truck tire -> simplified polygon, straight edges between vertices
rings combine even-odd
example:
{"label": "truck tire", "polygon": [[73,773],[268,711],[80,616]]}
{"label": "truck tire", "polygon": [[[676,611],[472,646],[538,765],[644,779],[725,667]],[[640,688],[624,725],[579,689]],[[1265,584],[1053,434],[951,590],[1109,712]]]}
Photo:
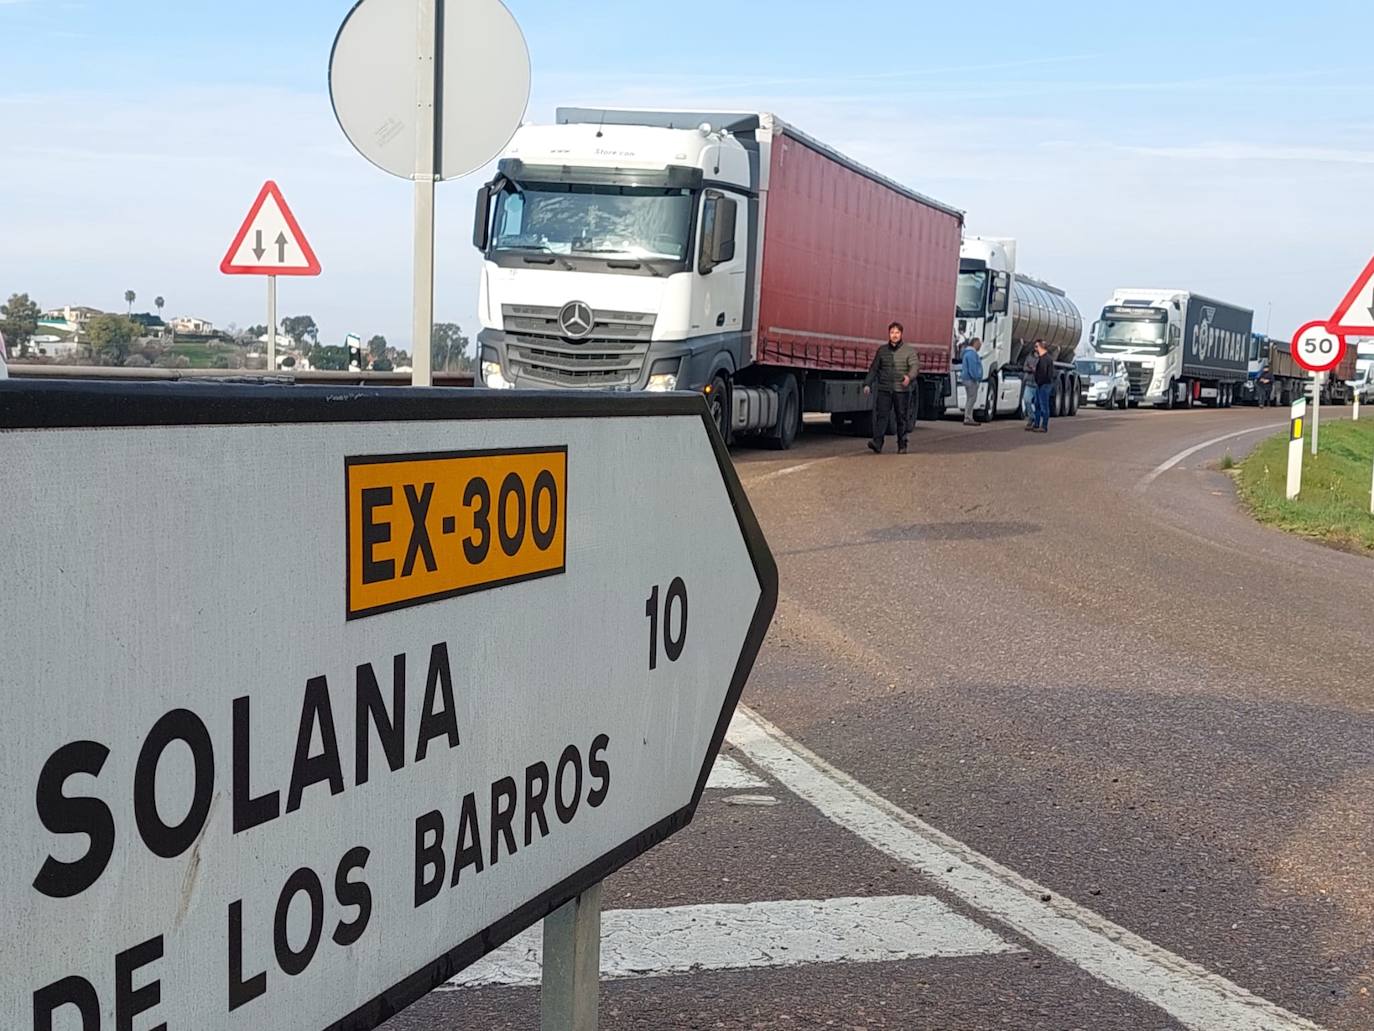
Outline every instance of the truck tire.
{"label": "truck tire", "polygon": [[728,384],[722,373],[717,373],[712,379],[710,392],[707,396],[707,401],[712,420],[723,440],[728,446],[731,441],[731,425]]}
{"label": "truck tire", "polygon": [[787,450],[792,446],[801,428],[800,394],[795,377],[785,374],[777,386],[779,396],[778,411],[778,423],[773,433],[768,439],[769,446],[777,450]]}
{"label": "truck tire", "polygon": [[1069,385],[1072,389],[1069,390],[1067,400],[1068,410],[1067,414],[1071,417],[1076,416],[1080,405],[1080,396],[1077,382],[1070,378]]}
{"label": "truck tire", "polygon": [[998,378],[995,372],[988,380],[985,401],[980,411],[975,413],[975,421],[982,423],[990,423],[996,418],[997,410],[997,402]]}

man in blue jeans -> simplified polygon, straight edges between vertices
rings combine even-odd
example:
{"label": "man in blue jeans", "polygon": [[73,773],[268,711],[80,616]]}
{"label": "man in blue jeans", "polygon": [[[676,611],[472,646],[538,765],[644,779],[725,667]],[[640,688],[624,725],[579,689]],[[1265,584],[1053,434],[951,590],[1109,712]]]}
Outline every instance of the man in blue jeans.
{"label": "man in blue jeans", "polygon": [[1049,424],[1054,373],[1054,364],[1043,339],[1037,339],[1034,346],[1036,357],[1034,374],[1035,388],[1035,405],[1032,423],[1027,429],[1033,432],[1047,433]]}

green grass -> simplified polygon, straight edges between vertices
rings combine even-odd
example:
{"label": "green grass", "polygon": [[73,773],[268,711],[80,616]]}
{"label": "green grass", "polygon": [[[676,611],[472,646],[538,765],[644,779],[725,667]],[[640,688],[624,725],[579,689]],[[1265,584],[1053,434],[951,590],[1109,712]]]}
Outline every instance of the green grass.
{"label": "green grass", "polygon": [[238,350],[234,345],[217,342],[178,342],[167,348],[166,353],[185,356],[193,368],[208,368],[212,366],[214,358],[218,356],[235,354]]}
{"label": "green grass", "polygon": [[1374,467],[1374,419],[1356,423],[1343,420],[1323,424],[1320,429],[1319,453],[1314,459],[1310,452],[1310,439],[1305,439],[1302,490],[1293,502],[1285,499],[1288,439],[1286,433],[1266,440],[1240,464],[1237,479],[1239,493],[1258,521],[1347,550],[1374,552],[1374,517],[1370,513],[1371,471]]}

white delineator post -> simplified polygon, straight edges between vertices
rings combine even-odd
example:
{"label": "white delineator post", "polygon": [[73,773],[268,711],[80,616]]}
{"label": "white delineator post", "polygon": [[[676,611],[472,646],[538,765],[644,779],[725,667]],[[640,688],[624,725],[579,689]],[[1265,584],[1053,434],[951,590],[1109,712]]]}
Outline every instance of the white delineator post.
{"label": "white delineator post", "polygon": [[599,956],[602,883],[598,882],[545,918],[543,922],[543,939],[540,1031],[598,1031]]}
{"label": "white delineator post", "polygon": [[1290,438],[1288,450],[1286,496],[1289,501],[1298,496],[1301,486],[1303,455],[1303,424],[1307,403],[1305,399],[1299,399],[1290,406]]}
{"label": "white delineator post", "polygon": [[276,370],[276,342],[277,320],[276,285],[276,276],[270,274],[267,278],[268,285],[267,338],[267,370],[273,374]]}

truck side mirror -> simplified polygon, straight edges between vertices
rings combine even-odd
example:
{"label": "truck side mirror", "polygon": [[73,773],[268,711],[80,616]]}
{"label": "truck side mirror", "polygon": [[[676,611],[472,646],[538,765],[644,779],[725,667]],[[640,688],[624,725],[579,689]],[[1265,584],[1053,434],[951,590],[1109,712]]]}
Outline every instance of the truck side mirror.
{"label": "truck side mirror", "polygon": [[698,264],[699,271],[703,274],[709,274],[717,265],[733,260],[735,253],[735,237],[737,213],[737,202],[724,196],[716,191],[707,191],[702,209],[702,224]]}
{"label": "truck side mirror", "polygon": [[492,193],[492,184],[485,184],[477,192],[472,241],[474,247],[480,251],[486,252],[489,244],[490,204]]}
{"label": "truck side mirror", "polygon": [[989,314],[1006,314],[1009,309],[1009,277],[1007,272],[994,272],[989,287],[989,301],[988,308]]}

